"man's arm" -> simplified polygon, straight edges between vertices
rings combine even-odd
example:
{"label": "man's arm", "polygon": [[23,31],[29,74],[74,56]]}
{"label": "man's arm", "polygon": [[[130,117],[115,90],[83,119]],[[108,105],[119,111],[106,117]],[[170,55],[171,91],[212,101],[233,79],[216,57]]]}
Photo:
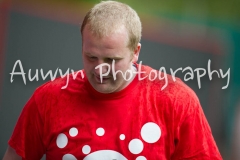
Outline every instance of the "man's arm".
{"label": "man's arm", "polygon": [[22,160],[22,159],[15,151],[12,147],[8,146],[8,147],[5,154],[3,158],[3,160]]}

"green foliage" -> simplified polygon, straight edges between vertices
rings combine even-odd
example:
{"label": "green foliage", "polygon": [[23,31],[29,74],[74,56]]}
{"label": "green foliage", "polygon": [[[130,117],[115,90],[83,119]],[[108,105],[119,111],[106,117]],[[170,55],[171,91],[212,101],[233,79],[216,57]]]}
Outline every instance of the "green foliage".
{"label": "green foliage", "polygon": [[[183,20],[186,19],[193,19],[196,21],[218,21],[222,23],[226,23],[236,25],[240,25],[240,10],[239,8],[240,4],[240,0],[200,0],[154,0],[118,0],[121,2],[128,4],[133,8],[139,13],[148,15],[156,17],[163,17],[174,18]],[[86,3],[94,5],[102,0],[51,0],[56,2],[63,1],[69,3],[73,3],[77,4]]]}

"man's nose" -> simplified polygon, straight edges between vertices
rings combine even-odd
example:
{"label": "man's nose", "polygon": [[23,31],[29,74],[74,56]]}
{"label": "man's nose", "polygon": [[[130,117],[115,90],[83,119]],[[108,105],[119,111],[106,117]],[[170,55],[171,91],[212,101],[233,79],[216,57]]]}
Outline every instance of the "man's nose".
{"label": "man's nose", "polygon": [[99,60],[95,68],[95,74],[98,76],[102,75],[100,74],[105,74],[106,76],[106,73],[109,73],[111,69],[111,66],[107,63],[106,63],[103,61]]}

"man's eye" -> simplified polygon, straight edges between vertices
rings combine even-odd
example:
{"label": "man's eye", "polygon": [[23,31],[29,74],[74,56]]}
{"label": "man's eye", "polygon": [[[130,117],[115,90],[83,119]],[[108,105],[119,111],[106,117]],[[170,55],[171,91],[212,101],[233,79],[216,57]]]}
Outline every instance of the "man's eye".
{"label": "man's eye", "polygon": [[111,62],[115,59],[109,58],[107,58],[108,63],[109,62]]}
{"label": "man's eye", "polygon": [[98,57],[90,56],[89,55],[89,59],[94,60]]}
{"label": "man's eye", "polygon": [[112,64],[113,60],[116,62],[120,59],[109,58],[106,59],[107,62],[111,62]]}

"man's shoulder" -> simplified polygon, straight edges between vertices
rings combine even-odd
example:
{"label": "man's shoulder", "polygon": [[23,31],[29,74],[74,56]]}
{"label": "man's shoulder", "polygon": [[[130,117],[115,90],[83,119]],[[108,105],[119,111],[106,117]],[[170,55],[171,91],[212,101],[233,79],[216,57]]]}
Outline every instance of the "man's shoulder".
{"label": "man's shoulder", "polygon": [[[166,73],[166,71],[162,69],[157,70],[145,65],[141,65],[141,72],[143,73],[138,73],[140,76],[139,81],[142,81],[142,83],[145,83],[144,86],[148,86],[150,91],[154,94],[158,95],[160,97],[164,97],[170,101],[173,101],[178,100],[179,102],[186,103],[187,100],[199,101],[197,96],[195,92],[186,84],[179,78],[173,76]],[[138,65],[138,69],[140,69],[140,65]]]}
{"label": "man's shoulder", "polygon": [[79,70],[79,71],[74,72],[61,77],[59,77],[53,80],[47,82],[43,84],[36,89],[34,94],[37,95],[55,94],[56,95],[60,93],[71,91],[71,92],[75,90],[74,89],[78,88],[79,89],[84,86],[85,81],[86,82],[85,78],[86,80],[85,74],[83,70]]}

